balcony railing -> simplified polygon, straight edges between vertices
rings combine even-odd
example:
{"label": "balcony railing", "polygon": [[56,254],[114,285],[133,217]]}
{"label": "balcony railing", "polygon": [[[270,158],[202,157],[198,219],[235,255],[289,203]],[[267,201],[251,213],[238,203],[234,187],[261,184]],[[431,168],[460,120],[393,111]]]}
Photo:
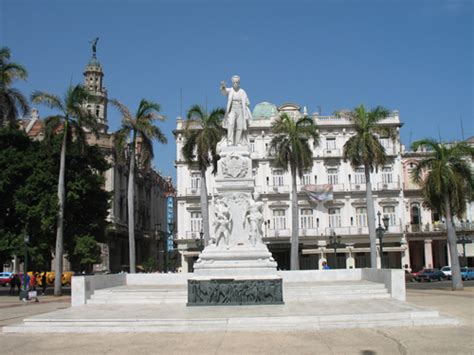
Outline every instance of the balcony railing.
{"label": "balcony railing", "polygon": [[365,191],[366,189],[366,184],[364,183],[351,183],[351,191]]}
{"label": "balcony railing", "polygon": [[[436,223],[416,224],[407,224],[405,227],[405,231],[408,233],[437,232],[442,232],[447,230],[445,223],[441,222]],[[474,222],[457,222],[454,226],[456,232],[466,232],[474,230]]]}
{"label": "balcony railing", "polygon": [[199,196],[200,194],[200,189],[199,187],[197,188],[186,188],[186,195],[189,196]]}
{"label": "balcony railing", "polygon": [[394,182],[378,182],[377,184],[377,188],[379,191],[388,190],[398,190],[400,189],[400,185],[398,181]]}
{"label": "balcony railing", "polygon": [[288,193],[289,191],[289,186],[287,185],[275,185],[265,186],[257,185],[256,187],[255,185],[255,190],[260,193]]}
{"label": "balcony railing", "polygon": [[200,232],[196,231],[186,231],[185,236],[186,234],[186,239],[190,239],[195,240],[200,238]]}
{"label": "balcony railing", "polygon": [[267,232],[267,236],[270,237],[289,237],[291,236],[291,232],[290,229],[268,229]]}
{"label": "balcony railing", "polygon": [[341,151],[340,149],[332,148],[330,149],[324,149],[323,152],[323,156],[326,157],[340,157],[341,155]]}

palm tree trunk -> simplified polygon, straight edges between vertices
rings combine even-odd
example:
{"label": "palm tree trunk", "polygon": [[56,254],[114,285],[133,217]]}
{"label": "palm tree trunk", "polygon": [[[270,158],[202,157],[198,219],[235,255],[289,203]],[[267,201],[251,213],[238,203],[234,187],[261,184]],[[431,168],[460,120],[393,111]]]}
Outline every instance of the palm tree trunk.
{"label": "palm tree trunk", "polygon": [[58,182],[58,202],[57,229],[55,253],[55,264],[54,295],[57,296],[61,296],[62,292],[62,283],[61,285],[63,262],[63,244],[64,224],[65,202],[66,197],[65,194],[65,167],[66,159],[67,137],[68,126],[66,121],[64,125],[63,137],[60,156],[60,168]]}
{"label": "palm tree trunk", "polygon": [[209,216],[208,195],[207,191],[206,174],[206,168],[202,166],[201,171],[201,179],[200,198],[202,218],[202,225],[204,236],[204,244],[206,247],[209,243],[210,239]]}
{"label": "palm tree trunk", "polygon": [[370,167],[368,163],[364,165],[365,170],[366,188],[366,195],[367,215],[367,219],[369,234],[370,248],[370,252],[371,268],[377,268],[377,257],[376,240],[375,219],[375,215],[374,204],[372,194],[372,189],[370,177]]}
{"label": "palm tree trunk", "polygon": [[291,257],[290,264],[291,270],[299,270],[299,236],[298,213],[298,198],[297,194],[296,173],[296,169],[292,168],[291,170],[292,180],[292,196],[291,200],[292,216],[292,224],[291,247],[290,255]]}
{"label": "palm tree trunk", "polygon": [[128,201],[128,220],[129,242],[129,259],[130,273],[136,273],[136,260],[135,241],[135,237],[134,230],[135,232],[134,213],[134,193],[135,161],[135,150],[136,134],[134,131],[130,151],[129,175],[127,197]]}
{"label": "palm tree trunk", "polygon": [[446,219],[447,233],[448,241],[450,249],[451,265],[452,277],[452,291],[463,290],[463,285],[460,268],[459,257],[457,249],[457,243],[455,231],[452,221],[450,202],[449,195],[445,193],[444,198],[446,212]]}

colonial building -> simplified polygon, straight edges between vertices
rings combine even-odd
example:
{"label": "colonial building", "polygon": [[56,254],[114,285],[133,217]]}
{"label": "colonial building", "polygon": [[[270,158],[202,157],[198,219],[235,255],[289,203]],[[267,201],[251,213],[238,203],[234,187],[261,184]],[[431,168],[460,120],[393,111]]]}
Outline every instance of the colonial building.
{"label": "colonial building", "polygon": [[[98,134],[87,134],[88,145],[96,145],[100,148],[111,165],[110,169],[105,172],[105,184],[104,189],[110,192],[112,196],[108,218],[110,224],[106,232],[107,243],[101,243],[102,257],[102,263],[94,265],[94,271],[103,271],[118,272],[127,270],[129,266],[128,237],[127,189],[128,179],[128,165],[119,164],[115,154],[114,133],[108,132],[107,91],[104,85],[104,73],[101,65],[94,54],[84,70],[84,86],[96,97],[92,102],[86,103],[86,107],[97,119],[99,130]],[[143,267],[143,263],[151,259],[157,260],[160,270],[164,269],[164,254],[170,248],[165,245],[169,235],[169,216],[167,212],[168,197],[172,196],[174,201],[175,190],[170,177],[164,177],[153,169],[138,170],[135,182],[135,214],[136,262],[139,270]],[[22,122],[23,127],[30,137],[34,139],[43,139],[43,122],[40,118],[37,110],[33,108],[31,118]],[[70,266],[66,259],[64,265],[64,270],[69,270]]]}
{"label": "colonial building", "polygon": [[[353,125],[345,118],[333,116],[323,116],[315,113],[311,116],[317,126],[320,136],[320,145],[312,143],[314,166],[297,182],[300,226],[300,265],[302,269],[318,269],[325,260],[333,268],[357,268],[370,266],[370,254],[365,197],[365,176],[363,167],[354,168],[342,159],[343,144],[355,133]],[[269,148],[272,137],[271,126],[281,112],[285,112],[295,119],[307,113],[294,103],[287,103],[277,107],[270,103],[262,102],[253,109],[253,119],[249,125],[249,148],[251,153],[255,183],[255,191],[259,192],[264,204],[264,240],[278,263],[279,269],[288,269],[290,264],[291,208],[290,209],[291,179],[290,174],[272,166]],[[405,221],[407,217],[402,190],[402,164],[399,131],[401,124],[398,112],[394,111],[379,124],[394,127],[397,133],[395,140],[380,136],[380,140],[390,158],[387,164],[371,174],[375,211],[389,218],[389,225],[383,239],[383,261],[385,266],[398,268],[410,263],[408,247],[405,235]],[[183,270],[191,271],[198,254],[202,220],[199,201],[200,189],[200,172],[185,163],[181,152],[184,142],[183,132],[185,121],[178,117],[176,130],[177,204],[178,222],[177,241],[182,260]],[[325,202],[314,203],[309,199],[304,187],[309,185],[318,188],[324,185],[332,185],[333,199]],[[206,175],[212,216],[215,180],[209,169]]]}

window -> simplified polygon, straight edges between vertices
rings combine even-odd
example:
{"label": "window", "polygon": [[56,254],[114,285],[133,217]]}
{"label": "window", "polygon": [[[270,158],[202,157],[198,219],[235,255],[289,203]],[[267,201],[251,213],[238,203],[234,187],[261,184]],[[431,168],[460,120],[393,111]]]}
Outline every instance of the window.
{"label": "window", "polygon": [[202,219],[201,212],[191,212],[191,231],[194,232],[200,232],[202,228]]}
{"label": "window", "polygon": [[283,171],[279,170],[274,170],[273,173],[273,186],[283,186],[283,181],[284,183],[283,176]]}
{"label": "window", "polygon": [[327,150],[331,150],[336,149],[336,139],[334,138],[326,138],[326,146]]}
{"label": "window", "polygon": [[328,183],[330,184],[337,185],[338,183],[338,170],[335,168],[331,168],[327,170],[328,176]]}
{"label": "window", "polygon": [[98,105],[96,105],[96,116],[99,116],[100,114],[100,106]]}
{"label": "window", "polygon": [[301,181],[302,183],[302,185],[310,185],[311,183],[311,175],[308,171],[308,173],[304,173]]}
{"label": "window", "polygon": [[313,227],[313,210],[311,209],[302,209],[300,213],[300,228],[305,229],[312,229]]}
{"label": "window", "polygon": [[356,225],[359,227],[366,227],[367,225],[367,211],[365,207],[360,207],[356,208]]}
{"label": "window", "polygon": [[365,173],[365,169],[363,168],[358,168],[356,169],[355,170],[355,175],[354,173],[355,180],[355,184],[365,184],[366,182]]}
{"label": "window", "polygon": [[387,150],[392,147],[392,140],[390,138],[386,137],[381,137],[379,140],[382,146]]}
{"label": "window", "polygon": [[194,189],[200,189],[201,178],[200,173],[199,173],[193,172],[195,173],[191,173],[191,188]]}
{"label": "window", "polygon": [[250,152],[255,152],[255,140],[250,140]]}
{"label": "window", "polygon": [[383,216],[387,215],[389,218],[389,226],[395,226],[396,224],[396,220],[395,207],[393,206],[384,206],[383,209]]}
{"label": "window", "polygon": [[340,227],[341,227],[341,223],[340,208],[329,208],[328,212],[329,216],[329,227],[333,228]]}
{"label": "window", "polygon": [[285,210],[274,210],[273,213],[273,222],[274,228],[275,230],[279,230],[286,229],[286,219]]}
{"label": "window", "polygon": [[392,167],[383,167],[382,170],[382,181],[384,184],[391,183],[393,182]]}

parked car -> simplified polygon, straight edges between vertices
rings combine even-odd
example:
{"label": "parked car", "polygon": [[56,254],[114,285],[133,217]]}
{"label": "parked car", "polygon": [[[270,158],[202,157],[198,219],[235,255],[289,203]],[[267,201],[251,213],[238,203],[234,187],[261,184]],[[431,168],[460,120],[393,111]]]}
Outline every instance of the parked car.
{"label": "parked car", "polygon": [[12,279],[14,274],[11,272],[1,272],[0,275],[0,285],[3,286],[8,286],[10,283]]}
{"label": "parked car", "polygon": [[443,272],[443,273],[447,279],[451,279],[452,274],[451,269],[451,267],[449,266],[445,266],[441,268],[440,271]]}
{"label": "parked car", "polygon": [[474,280],[474,268],[462,267],[461,270],[461,276],[462,280]]}
{"label": "parked car", "polygon": [[420,282],[423,281],[428,281],[430,282],[434,280],[440,281],[444,279],[445,278],[444,273],[437,269],[424,269],[422,272],[421,272],[417,274],[419,275],[415,276],[415,279]]}

